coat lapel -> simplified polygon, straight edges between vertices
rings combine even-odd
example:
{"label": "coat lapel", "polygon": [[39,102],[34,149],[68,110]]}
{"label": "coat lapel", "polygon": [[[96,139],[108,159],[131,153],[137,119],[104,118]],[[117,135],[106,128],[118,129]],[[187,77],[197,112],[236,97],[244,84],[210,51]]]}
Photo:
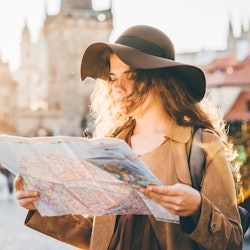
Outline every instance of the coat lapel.
{"label": "coat lapel", "polygon": [[107,250],[113,234],[115,225],[116,217],[117,216],[109,215],[107,216],[95,216],[94,219],[93,227],[92,232],[90,246],[89,250]]}

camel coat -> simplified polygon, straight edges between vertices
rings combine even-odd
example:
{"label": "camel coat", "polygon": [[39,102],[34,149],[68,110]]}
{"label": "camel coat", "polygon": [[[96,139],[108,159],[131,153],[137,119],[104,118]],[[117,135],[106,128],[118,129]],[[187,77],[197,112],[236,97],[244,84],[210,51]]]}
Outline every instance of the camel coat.
{"label": "camel coat", "polygon": [[[214,133],[203,128],[202,135],[203,147],[206,153],[206,167],[201,190],[202,204],[200,217],[196,225],[190,217],[181,218],[181,224],[175,224],[156,221],[153,216],[149,216],[154,231],[162,249],[175,250],[196,250],[194,249],[234,250],[241,249],[243,238],[241,225],[237,207],[237,203],[234,184],[230,168],[227,162],[223,146],[219,137]],[[37,211],[29,211],[25,223],[29,227],[62,241],[73,245],[81,249],[100,250],[106,250],[113,234],[115,224],[116,216],[112,215],[108,216],[84,217],[80,215],[69,215],[54,217],[41,217]],[[173,123],[166,132],[166,142],[140,158],[150,170],[159,178],[163,185],[172,185],[179,182],[191,186],[191,181],[187,159],[186,144],[189,140],[191,136],[191,128],[178,126],[177,124]],[[125,140],[132,128],[126,128],[117,137]]]}

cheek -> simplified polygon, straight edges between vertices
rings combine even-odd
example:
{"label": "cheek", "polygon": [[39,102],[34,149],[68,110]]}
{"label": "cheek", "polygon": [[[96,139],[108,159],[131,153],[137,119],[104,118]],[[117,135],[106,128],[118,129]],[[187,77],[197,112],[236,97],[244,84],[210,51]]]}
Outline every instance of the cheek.
{"label": "cheek", "polygon": [[124,97],[127,96],[133,92],[133,85],[128,84],[124,83],[125,84],[116,85],[112,85],[111,88],[111,92],[113,95],[117,95],[118,94],[124,96]]}
{"label": "cheek", "polygon": [[127,95],[131,94],[134,90],[132,87],[128,87],[127,90]]}
{"label": "cheek", "polygon": [[133,92],[135,88],[135,86],[134,81],[130,80],[131,81],[127,81],[126,88],[129,93]]}

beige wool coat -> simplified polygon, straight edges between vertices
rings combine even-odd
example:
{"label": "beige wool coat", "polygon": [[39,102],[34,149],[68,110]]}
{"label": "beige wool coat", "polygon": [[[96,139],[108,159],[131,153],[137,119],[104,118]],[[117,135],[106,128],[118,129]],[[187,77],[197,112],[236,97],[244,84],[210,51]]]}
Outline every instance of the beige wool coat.
{"label": "beige wool coat", "polygon": [[[243,238],[239,214],[238,214],[236,197],[234,183],[230,168],[227,162],[222,142],[216,134],[203,128],[202,135],[203,147],[206,153],[206,167],[201,189],[202,205],[200,217],[197,225],[193,228],[189,225],[193,222],[191,217],[179,224],[168,223],[157,221],[150,215],[150,220],[161,247],[161,249],[174,250],[191,250],[198,249],[221,250],[225,249],[230,250],[234,250],[241,249]],[[76,215],[69,215],[54,217],[41,217],[37,211],[29,211],[25,223],[28,226],[45,234],[82,249],[101,250],[106,250],[113,234],[115,224],[116,216],[97,216],[93,218]],[[141,159],[152,172],[159,178],[163,185],[172,185],[176,183],[183,183],[191,186],[191,181],[187,159],[186,144],[191,137],[191,127],[182,127],[173,123],[166,133],[166,141],[160,146],[148,153],[142,156]],[[117,138],[126,139],[132,128],[130,127],[122,131]]]}

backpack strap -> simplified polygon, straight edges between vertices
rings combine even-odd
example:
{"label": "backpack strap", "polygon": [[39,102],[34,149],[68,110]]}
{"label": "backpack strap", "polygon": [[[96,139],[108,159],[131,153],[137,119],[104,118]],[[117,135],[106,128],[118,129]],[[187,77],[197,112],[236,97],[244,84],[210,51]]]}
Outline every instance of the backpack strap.
{"label": "backpack strap", "polygon": [[[191,138],[187,144],[187,149],[188,161],[190,170],[190,174],[192,183],[192,187],[199,191],[200,191],[201,187],[201,184],[206,163],[205,158],[205,153],[202,146],[202,139],[201,135],[202,131],[202,128],[198,127],[194,127],[192,131],[192,135]],[[241,223],[243,231],[243,235],[245,234],[250,225],[250,213],[244,208],[240,206],[238,206],[239,216],[240,214]],[[184,219],[180,220],[184,222]]]}
{"label": "backpack strap", "polygon": [[[204,168],[205,166],[205,154],[201,146],[202,145],[201,134],[202,129],[200,127],[196,126],[192,128],[192,134],[190,139],[187,143],[186,146],[188,161],[192,186],[194,188],[200,191]],[[186,233],[190,233],[194,230],[195,226],[191,216],[183,217],[181,215],[180,220],[180,224],[182,232]]]}
{"label": "backpack strap", "polygon": [[201,184],[203,176],[203,174],[205,166],[205,153],[202,147],[202,137],[201,139],[202,128],[200,127],[194,127],[193,129],[191,138],[187,145],[188,160],[192,185],[195,189],[200,190],[201,188]]}

